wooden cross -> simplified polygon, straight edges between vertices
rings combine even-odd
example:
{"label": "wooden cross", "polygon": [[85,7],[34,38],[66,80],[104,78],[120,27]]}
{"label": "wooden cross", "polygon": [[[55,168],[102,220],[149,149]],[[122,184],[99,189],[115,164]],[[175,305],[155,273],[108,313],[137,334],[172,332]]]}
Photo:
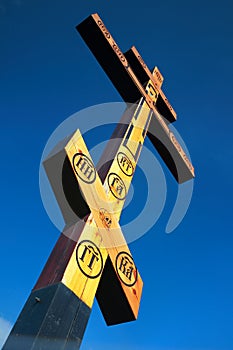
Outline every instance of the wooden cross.
{"label": "wooden cross", "polygon": [[[134,46],[124,54],[123,54],[98,14],[93,14],[76,27],[78,31],[122,97],[126,103],[143,103],[148,106],[153,114],[149,127],[148,136],[178,182],[181,183],[194,177],[194,169],[182,148],[169,128],[168,123],[176,121],[176,114],[161,89],[163,78],[157,68],[151,73]],[[147,91],[144,87],[149,80],[149,85]],[[155,96],[156,101],[152,100]]]}
{"label": "wooden cross", "polygon": [[[95,167],[79,130],[74,133],[69,140],[65,140],[43,163],[66,223],[66,227],[57,242],[3,349],[32,350],[42,349],[70,350],[79,348],[90,313],[95,295],[108,326],[137,319],[143,283],[118,223],[144,141],[147,134],[176,179],[181,183],[194,177],[194,170],[186,155],[173,134],[169,129],[168,124],[176,120],[176,114],[161,89],[163,78],[157,67],[151,73],[136,49],[132,48],[124,54],[120,50],[98,15],[94,13],[77,27],[79,32],[127,104],[126,110],[111,139],[115,141],[113,146],[108,145],[99,162],[104,164],[97,173]],[[62,177],[57,176],[59,169],[62,169]]]}

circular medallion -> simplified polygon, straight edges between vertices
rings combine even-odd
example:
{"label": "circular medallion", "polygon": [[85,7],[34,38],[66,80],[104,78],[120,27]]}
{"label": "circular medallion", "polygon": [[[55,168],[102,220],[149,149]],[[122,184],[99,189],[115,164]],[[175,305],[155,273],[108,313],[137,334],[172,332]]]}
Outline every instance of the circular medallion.
{"label": "circular medallion", "polygon": [[110,173],[108,176],[108,185],[110,190],[114,197],[120,200],[124,200],[126,196],[127,192],[126,191],[126,187],[123,181],[120,177],[120,176],[115,173]]}
{"label": "circular medallion", "polygon": [[83,274],[89,278],[93,279],[99,277],[103,269],[103,259],[101,253],[99,249],[92,241],[88,240],[82,240],[78,245],[76,251],[76,257],[77,263],[79,267]]}
{"label": "circular medallion", "polygon": [[120,151],[117,155],[117,161],[119,166],[123,173],[127,176],[132,176],[134,172],[134,168],[132,163],[129,158],[125,153],[121,152]]}
{"label": "circular medallion", "polygon": [[134,261],[131,255],[126,252],[121,252],[117,254],[115,265],[116,263],[116,270],[118,275],[120,279],[124,284],[128,286],[132,286],[136,283],[138,274],[137,269],[134,263]]}
{"label": "circular medallion", "polygon": [[90,183],[90,184],[94,182],[96,178],[96,171],[94,165],[90,159],[85,155],[82,153],[76,153],[73,157],[73,167],[75,171],[75,172],[80,179],[86,183]]}

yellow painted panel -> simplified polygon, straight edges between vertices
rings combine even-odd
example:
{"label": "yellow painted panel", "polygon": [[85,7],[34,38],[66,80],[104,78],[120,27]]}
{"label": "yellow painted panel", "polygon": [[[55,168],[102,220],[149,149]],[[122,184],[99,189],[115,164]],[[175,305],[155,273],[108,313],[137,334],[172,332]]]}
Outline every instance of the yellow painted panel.
{"label": "yellow painted panel", "polygon": [[[68,287],[89,306],[92,306],[94,298],[108,254],[125,294],[129,302],[136,317],[138,312],[139,305],[143,284],[119,225],[118,222],[132,179],[136,165],[146,133],[144,131],[145,127],[149,125],[150,109],[144,100],[141,107],[135,111],[130,124],[128,130],[133,129],[128,140],[123,139],[103,186],[79,130],[73,136],[65,148],[68,157],[83,194],[91,210],[91,214],[86,224],[65,272],[63,279],[63,283]],[[154,103],[157,98],[150,81],[147,86],[150,97]]]}
{"label": "yellow painted panel", "polygon": [[[102,250],[105,260],[108,254],[127,298],[136,317],[138,311],[142,288],[142,281],[120,228],[118,221],[112,211],[111,204],[108,200],[108,196],[105,192],[97,173],[93,173],[92,161],[81,135],[78,130],[65,148],[67,155],[74,170],[82,192],[90,207],[92,214],[87,222],[83,233],[80,238],[81,246],[79,241],[76,251],[76,254],[72,256],[72,260],[64,276],[65,284],[78,293],[79,297],[89,305],[93,302],[94,296],[91,292],[96,291],[99,276],[95,275],[101,272],[100,263],[100,252],[94,244],[99,238],[99,248],[102,245],[106,247],[106,251]],[[75,272],[74,265],[77,264],[77,257],[78,255],[79,268],[84,275],[92,266],[92,274],[87,277],[96,281],[89,283],[82,275],[82,287],[76,287],[79,283],[80,273]],[[77,157],[77,154],[82,158],[81,162]],[[82,239],[85,235],[85,240]]]}
{"label": "yellow painted panel", "polygon": [[83,301],[90,307],[92,306],[96,292],[101,276],[108,254],[105,248],[101,247],[102,243],[95,224],[91,222],[86,224],[74,250],[65,272],[62,281],[66,286],[70,289]]}

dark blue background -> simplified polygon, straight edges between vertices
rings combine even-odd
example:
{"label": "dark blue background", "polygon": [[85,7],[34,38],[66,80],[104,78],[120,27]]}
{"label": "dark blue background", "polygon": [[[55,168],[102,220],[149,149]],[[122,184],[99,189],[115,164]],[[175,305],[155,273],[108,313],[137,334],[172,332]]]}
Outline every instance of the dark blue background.
{"label": "dark blue background", "polygon": [[[0,0],[0,106],[1,128],[1,233],[0,257],[1,275],[0,304],[0,319],[2,324],[6,320],[13,324],[25,302],[59,234],[47,216],[40,198],[38,179],[40,158],[46,142],[53,130],[66,118],[85,107],[106,102],[121,101],[120,97],[76,31],[75,26],[91,13],[98,12],[123,52],[133,45],[137,47],[150,68],[157,64],[165,78],[163,89],[178,115],[178,121],[174,124],[188,146],[196,172],[194,192],[189,211],[178,228],[170,235],[165,235],[165,229],[177,190],[177,184],[165,169],[168,186],[167,202],[163,213],[155,227],[141,239],[129,245],[144,281],[143,296],[138,320],[134,323],[107,328],[95,302],[82,347],[83,350],[113,349],[155,350],[233,350],[233,277],[232,198],[232,150],[233,110],[232,106],[233,50],[233,30],[232,21],[233,5],[230,0],[165,1],[109,0],[64,1],[26,0]],[[140,191],[140,181],[134,179],[134,190]],[[137,193],[135,201],[141,200]]]}

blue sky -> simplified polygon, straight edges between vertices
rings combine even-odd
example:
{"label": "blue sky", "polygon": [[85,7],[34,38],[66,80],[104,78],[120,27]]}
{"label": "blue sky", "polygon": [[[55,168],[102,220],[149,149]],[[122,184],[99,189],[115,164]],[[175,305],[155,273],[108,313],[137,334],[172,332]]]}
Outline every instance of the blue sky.
{"label": "blue sky", "polygon": [[[174,124],[188,147],[196,172],[192,201],[187,214],[177,229],[168,235],[165,230],[177,193],[177,185],[167,170],[163,167],[168,189],[165,207],[156,225],[144,237],[129,245],[144,282],[144,288],[139,317],[136,322],[107,328],[95,302],[82,346],[83,350],[113,349],[142,350],[233,350],[233,290],[232,181],[233,77],[233,30],[232,21],[233,5],[231,1],[172,1],[142,2],[129,0],[91,1],[0,0],[0,53],[1,181],[1,238],[0,253],[1,275],[0,302],[0,340],[15,321],[41,271],[59,234],[47,216],[41,200],[38,181],[40,158],[49,136],[60,123],[74,113],[92,105],[122,100],[75,29],[76,25],[90,14],[98,12],[123,52],[133,45],[137,47],[149,67],[158,66],[165,78],[163,88],[178,115],[178,121]],[[134,180],[135,201],[127,208],[129,216],[134,214],[134,208],[138,206],[144,187],[139,171]]]}

